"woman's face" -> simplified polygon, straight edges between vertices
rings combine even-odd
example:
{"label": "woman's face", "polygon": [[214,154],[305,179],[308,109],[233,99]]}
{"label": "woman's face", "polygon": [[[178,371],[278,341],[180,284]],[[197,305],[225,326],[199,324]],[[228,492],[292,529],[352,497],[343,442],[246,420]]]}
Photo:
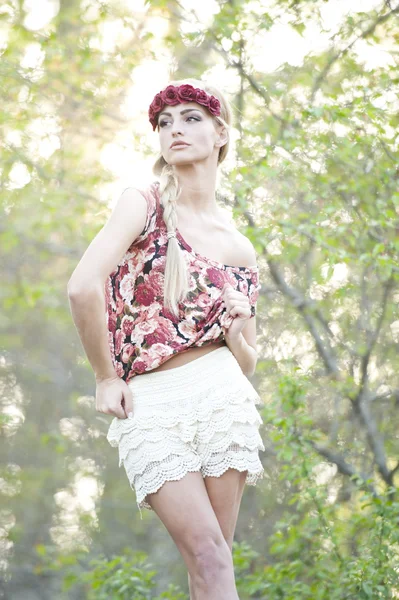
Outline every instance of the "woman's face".
{"label": "woman's face", "polygon": [[[174,165],[179,165],[191,163],[208,158],[215,152],[217,157],[220,149],[220,136],[214,125],[214,120],[205,107],[193,102],[178,104],[174,106],[165,105],[158,117],[159,136],[162,155],[167,163]],[[182,145],[175,148],[171,147],[174,142],[184,142],[188,145]],[[218,141],[219,145],[215,146]]]}

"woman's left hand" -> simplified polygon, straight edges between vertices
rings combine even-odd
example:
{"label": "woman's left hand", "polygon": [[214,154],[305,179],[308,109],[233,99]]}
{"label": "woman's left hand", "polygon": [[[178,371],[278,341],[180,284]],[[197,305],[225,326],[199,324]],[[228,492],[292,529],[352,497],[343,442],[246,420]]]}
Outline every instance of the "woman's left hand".
{"label": "woman's left hand", "polygon": [[247,298],[242,292],[236,291],[230,283],[225,283],[222,289],[222,296],[226,309],[226,315],[233,317],[230,325],[226,331],[225,337],[234,338],[238,337],[242,331],[247,321],[251,316],[251,309],[248,296]]}

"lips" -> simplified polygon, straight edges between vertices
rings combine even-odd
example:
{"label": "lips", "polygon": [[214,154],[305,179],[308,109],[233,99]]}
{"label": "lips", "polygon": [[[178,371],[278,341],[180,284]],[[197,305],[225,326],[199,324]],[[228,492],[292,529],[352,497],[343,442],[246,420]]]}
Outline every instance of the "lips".
{"label": "lips", "polygon": [[176,147],[180,147],[186,146],[190,145],[184,142],[173,142],[170,147],[171,148]]}

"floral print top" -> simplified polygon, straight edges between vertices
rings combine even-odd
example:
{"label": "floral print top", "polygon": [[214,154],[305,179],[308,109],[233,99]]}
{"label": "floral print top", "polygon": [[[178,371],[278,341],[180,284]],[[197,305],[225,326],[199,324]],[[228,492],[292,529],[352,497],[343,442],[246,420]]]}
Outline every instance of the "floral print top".
{"label": "floral print top", "polygon": [[186,299],[179,304],[179,316],[175,317],[163,304],[163,285],[167,246],[167,232],[163,217],[163,208],[160,202],[159,182],[155,181],[144,190],[138,190],[146,198],[148,211],[144,228],[131,245],[115,269],[107,278],[105,285],[106,322],[108,327],[108,338],[112,361],[117,374],[128,383],[134,376],[155,369],[174,355],[188,350],[193,347],[207,345],[224,339],[225,329],[229,327],[233,317],[227,314],[221,291],[226,281],[236,289],[249,297],[252,318],[255,314],[260,287],[258,266],[230,266],[205,257],[194,251],[177,230],[177,241],[186,254],[191,286]]}

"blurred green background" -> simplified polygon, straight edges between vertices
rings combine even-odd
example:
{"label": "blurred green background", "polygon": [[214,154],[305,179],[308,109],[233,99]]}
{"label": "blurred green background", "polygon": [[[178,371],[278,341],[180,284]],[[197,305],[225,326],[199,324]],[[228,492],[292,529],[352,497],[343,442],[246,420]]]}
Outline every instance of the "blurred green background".
{"label": "blurred green background", "polygon": [[24,600],[189,598],[185,565],[162,523],[147,510],[141,522],[132,491],[105,436],[111,417],[97,413],[94,406],[95,381],[71,319],[66,288],[69,277],[91,240],[104,224],[119,194],[128,185],[141,186],[149,182],[159,142],[148,121],[147,110],[153,96],[171,80],[194,76],[220,86],[234,106],[233,145],[219,173],[219,201],[257,248],[262,287],[257,314],[259,361],[252,382],[262,397],[265,478],[254,488],[245,488],[233,550],[240,599],[325,600],[399,598],[399,359],[398,260],[399,238],[399,70],[399,0],[201,0],[140,2],[135,0],[4,0],[0,5],[0,384],[1,388],[0,543],[0,599]]}

